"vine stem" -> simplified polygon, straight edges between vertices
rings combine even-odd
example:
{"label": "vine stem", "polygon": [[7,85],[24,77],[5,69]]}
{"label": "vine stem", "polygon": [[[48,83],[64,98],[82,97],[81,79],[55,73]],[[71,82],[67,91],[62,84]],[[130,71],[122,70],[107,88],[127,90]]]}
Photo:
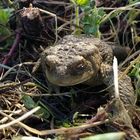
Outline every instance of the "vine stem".
{"label": "vine stem", "polygon": [[[13,54],[17,47],[20,41],[21,36],[21,32],[19,29],[16,33],[16,37],[12,46],[9,52],[5,57],[5,58],[2,63],[4,65],[6,65],[11,57],[13,56]],[[0,75],[2,72],[2,68],[0,68]]]}

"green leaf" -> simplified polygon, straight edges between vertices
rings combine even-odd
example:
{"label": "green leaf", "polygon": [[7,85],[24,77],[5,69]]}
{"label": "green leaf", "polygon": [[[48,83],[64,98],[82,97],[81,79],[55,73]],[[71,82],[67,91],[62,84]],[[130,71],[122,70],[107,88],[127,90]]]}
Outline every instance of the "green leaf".
{"label": "green leaf", "polygon": [[84,6],[88,4],[89,4],[90,0],[75,0],[76,4],[80,6]]}
{"label": "green leaf", "polygon": [[41,105],[41,109],[35,113],[37,114],[37,115],[42,118],[47,120],[50,116],[51,114],[53,117],[53,114],[51,110],[44,104],[40,101],[37,103],[40,107]]}
{"label": "green leaf", "polygon": [[139,2],[139,0],[129,0],[129,4],[133,4],[137,2]]}
{"label": "green leaf", "polygon": [[133,77],[139,78],[140,76],[140,63],[136,63],[138,64],[134,65],[132,71],[128,74],[131,76],[135,76]]}
{"label": "green leaf", "polygon": [[22,98],[22,101],[27,109],[31,109],[37,107],[35,106],[40,106],[41,107],[40,110],[39,110],[35,113],[39,118],[48,119],[50,116],[50,114],[54,115],[53,114],[47,107],[48,106],[46,106],[41,102],[40,101],[36,102],[29,96],[28,95],[24,95]]}
{"label": "green leaf", "polygon": [[33,99],[29,96],[28,95],[24,95],[22,98],[22,102],[23,102],[26,108],[31,109],[37,106]]}
{"label": "green leaf", "polygon": [[93,36],[99,37],[100,35],[99,26],[100,28],[101,20],[105,14],[104,10],[100,8],[101,9],[99,9],[95,7],[93,7],[95,8],[88,11],[84,11],[85,13],[85,14],[81,22],[82,26],[83,24],[83,29],[84,33],[89,35],[90,34],[95,35]]}
{"label": "green leaf", "polygon": [[0,24],[6,25],[8,22],[12,12],[13,12],[14,9],[7,8],[9,9],[0,9]]}
{"label": "green leaf", "polygon": [[41,138],[29,136],[14,136],[13,135],[12,140],[46,140]]}
{"label": "green leaf", "polygon": [[124,132],[117,132],[115,133],[116,132],[112,133],[100,134],[99,135],[91,136],[84,138],[80,138],[80,140],[124,140],[125,134]]}
{"label": "green leaf", "polygon": [[0,9],[0,37],[1,39],[6,38],[8,38],[4,41],[1,41],[0,39],[0,45],[3,46],[2,49],[5,50],[9,45],[10,47],[13,41],[13,37],[10,37],[10,36],[12,33],[9,26],[8,21],[9,23],[9,19],[13,11],[13,9],[12,8],[9,8],[5,9]]}

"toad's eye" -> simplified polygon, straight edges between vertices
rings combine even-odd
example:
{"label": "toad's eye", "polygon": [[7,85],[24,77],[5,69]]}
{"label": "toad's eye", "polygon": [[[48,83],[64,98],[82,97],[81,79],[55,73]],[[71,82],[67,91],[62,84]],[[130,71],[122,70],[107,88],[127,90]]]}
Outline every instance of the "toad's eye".
{"label": "toad's eye", "polygon": [[47,70],[51,71],[54,67],[56,63],[56,57],[52,55],[48,56],[47,55],[45,59],[44,57],[44,66]]}
{"label": "toad's eye", "polygon": [[71,66],[70,67],[70,71],[71,75],[79,75],[85,72],[83,71],[86,69],[87,65],[85,62],[81,61],[77,63],[76,63]]}
{"label": "toad's eye", "polygon": [[77,64],[76,69],[79,71],[83,71],[85,69],[85,65],[86,64],[82,63],[78,65]]}

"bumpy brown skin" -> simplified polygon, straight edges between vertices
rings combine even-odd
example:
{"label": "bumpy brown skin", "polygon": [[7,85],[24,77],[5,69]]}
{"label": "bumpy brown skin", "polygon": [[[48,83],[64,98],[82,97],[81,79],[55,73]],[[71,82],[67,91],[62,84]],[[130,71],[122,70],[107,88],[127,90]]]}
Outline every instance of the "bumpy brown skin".
{"label": "bumpy brown skin", "polygon": [[[113,56],[113,52],[112,47],[97,38],[82,36],[67,35],[56,45],[48,48],[42,53],[41,58],[41,63],[46,76],[48,80],[49,81],[54,84],[60,86],[70,86],[78,84],[83,83],[93,86],[95,86],[103,83],[110,87],[109,91],[113,96],[114,87],[110,86],[113,82],[113,73],[112,66]],[[124,76],[119,81],[119,91],[122,99],[124,103],[129,104],[135,104],[136,98],[134,95],[134,91],[131,83],[131,79],[126,75]]]}

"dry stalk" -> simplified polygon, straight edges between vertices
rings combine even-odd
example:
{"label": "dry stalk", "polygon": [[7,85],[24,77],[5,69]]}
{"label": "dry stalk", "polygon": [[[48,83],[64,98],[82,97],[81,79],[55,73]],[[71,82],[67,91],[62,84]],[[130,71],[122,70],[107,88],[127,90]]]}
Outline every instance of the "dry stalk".
{"label": "dry stalk", "polygon": [[[136,2],[136,3],[123,7],[115,8],[103,8],[103,10],[107,9],[105,10],[109,9],[107,10],[114,9],[113,11],[112,11],[108,14],[102,19],[101,23],[105,22],[112,14],[117,12],[120,11],[125,11],[135,9],[133,7],[134,6],[136,6],[140,4],[140,2]],[[140,10],[140,9],[136,9],[134,10]]]}
{"label": "dry stalk", "polygon": [[[6,124],[0,125],[0,129],[4,129],[13,125],[27,118],[40,109],[39,105],[38,107],[37,107],[26,113],[17,119],[15,119],[10,122]],[[1,111],[0,109],[0,114],[4,115],[3,114],[2,109]],[[10,116],[9,115],[9,117],[10,117]]]}
{"label": "dry stalk", "polygon": [[36,134],[41,136],[45,135],[56,134],[76,134],[81,132],[85,130],[86,129],[100,125],[108,122],[108,119],[104,120],[105,121],[100,121],[88,124],[84,124],[80,126],[73,127],[67,128],[63,128],[48,130],[43,130],[41,131],[30,127],[19,121],[16,121],[13,117],[9,116],[3,112],[0,112],[0,114],[1,114],[6,117],[8,117],[11,121],[12,119],[12,123],[14,121],[22,127],[31,133]]}
{"label": "dry stalk", "polygon": [[114,79],[114,83],[115,93],[115,97],[119,99],[120,98],[119,93],[119,91],[118,84],[119,86],[118,81],[118,64],[116,56],[115,58],[114,56],[113,65]]}

